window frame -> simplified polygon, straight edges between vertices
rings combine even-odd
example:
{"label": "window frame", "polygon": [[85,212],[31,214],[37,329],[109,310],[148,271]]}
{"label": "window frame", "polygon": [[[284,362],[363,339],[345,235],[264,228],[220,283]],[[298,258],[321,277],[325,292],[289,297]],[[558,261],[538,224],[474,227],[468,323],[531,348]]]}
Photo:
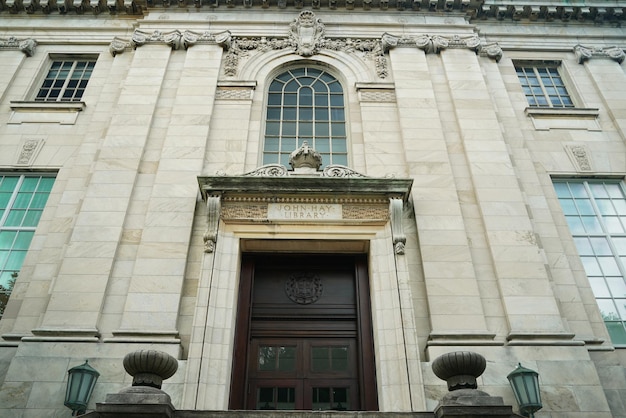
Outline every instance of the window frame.
{"label": "window frame", "polygon": [[[14,285],[30,247],[38,226],[51,194],[57,176],[55,172],[45,172],[0,172],[0,200],[4,194],[10,194],[6,203],[0,203],[1,210],[0,215],[0,233],[12,232],[16,233],[8,247],[1,249],[8,250],[0,252],[0,285],[2,285],[1,293],[7,297],[0,309],[0,320],[11,294]],[[44,200],[39,207],[33,205],[34,200],[42,191],[39,187],[43,178],[51,180],[48,190],[43,190],[46,195]],[[24,214],[20,219],[20,225],[7,225],[7,220],[11,218],[11,211],[17,209],[24,210]],[[33,225],[24,225],[28,212],[33,209],[40,212]],[[18,266],[10,266],[10,254],[18,251],[24,253]],[[21,189],[27,178],[38,178],[36,187],[31,191]],[[17,246],[20,233],[31,233],[27,245]],[[18,178],[11,190],[3,190],[3,184],[6,178]],[[23,204],[18,202],[20,193],[28,194],[28,204],[24,207],[16,207],[16,203]],[[8,274],[10,278],[6,286],[2,277]],[[6,252],[6,258],[4,258],[4,252]],[[5,245],[0,242],[0,246]]]}
{"label": "window frame", "polygon": [[[261,120],[259,161],[261,165],[280,164],[289,167],[288,160],[289,154],[299,148],[305,140],[308,145],[322,155],[322,168],[332,164],[336,164],[348,166],[350,162],[350,132],[349,125],[348,92],[345,86],[345,80],[338,76],[337,72],[326,67],[310,63],[300,63],[296,65],[278,68],[269,75],[264,91],[262,116]],[[272,84],[280,77],[291,72],[304,69],[318,71],[331,77],[341,89],[343,120],[337,121],[342,123],[343,135],[333,135],[331,124],[334,120],[331,112],[335,107],[329,102],[327,108],[329,113],[328,122],[328,136],[316,136],[315,131],[310,135],[300,135],[299,131],[294,134],[295,143],[293,149],[283,149],[282,137],[292,137],[282,132],[283,116],[284,100],[277,104],[270,105],[270,95]],[[275,137],[279,140],[278,151],[266,151],[268,136]],[[281,130],[275,135],[268,135],[268,122],[280,122]],[[281,114],[280,119],[268,119],[268,112],[271,106],[279,106]],[[328,139],[328,151],[316,146],[316,141],[319,137]],[[338,150],[333,150],[333,139],[343,141],[345,148]],[[277,155],[279,161],[268,161],[266,154],[271,153]],[[344,155],[343,159],[340,163],[331,159],[333,155],[339,156]],[[315,118],[311,120],[305,119],[305,122],[309,122],[313,125],[318,122]],[[297,115],[293,122],[298,126],[301,120]],[[312,111],[315,112],[315,104]]]}
{"label": "window frame", "polygon": [[[58,106],[83,104],[84,100],[85,94],[89,86],[89,82],[93,76],[99,56],[97,53],[50,53],[40,67],[27,95],[27,101],[41,106]],[[74,61],[74,63],[81,61],[93,61],[93,66],[92,71],[88,79],[81,97],[77,100],[60,100],[70,79],[70,74],[66,79],[63,88],[56,100],[39,100],[38,96],[49,73],[56,61]]]}
{"label": "window frame", "polygon": [[[518,59],[513,59],[513,64],[517,80],[525,97],[528,109],[537,110],[541,110],[548,109],[554,111],[568,111],[574,109],[580,109],[580,97],[577,96],[573,87],[573,83],[569,77],[564,64],[564,60]],[[558,77],[565,91],[565,96],[558,93],[556,97],[563,103],[562,97],[567,97],[571,103],[571,106],[555,106],[550,99],[552,96],[548,93],[547,88],[551,87],[544,84],[538,71],[539,68],[556,69]],[[535,76],[539,81],[542,92],[541,96],[534,95],[530,96],[524,91],[525,84],[522,81],[518,72],[520,68],[532,68]],[[541,97],[545,99],[548,105],[531,104],[530,97]]]}
{"label": "window frame", "polygon": [[[619,347],[626,347],[626,184],[623,178],[596,178],[568,177],[566,178],[552,178],[553,186],[569,231],[576,246],[577,252],[608,333],[614,346]],[[618,198],[609,194],[605,197],[593,195],[592,185],[600,185],[607,191],[605,185],[617,185],[622,195]],[[618,318],[607,318],[601,307],[612,304]],[[611,222],[620,221],[622,232],[613,232],[606,218],[617,217]],[[580,218],[580,224],[584,233],[575,230],[568,220],[568,216],[572,218]],[[620,327],[622,342],[615,341],[610,330],[614,326]],[[571,184],[582,185],[585,195],[576,196],[572,192]],[[571,196],[565,198],[557,188],[556,184],[566,184]],[[619,289],[620,277],[623,294],[614,294]],[[616,211],[614,215],[601,208],[610,208]],[[619,309],[617,300],[624,304],[624,309]],[[564,206],[563,200],[571,201],[571,205]],[[625,214],[620,218],[619,205]],[[597,224],[593,232],[587,231]],[[613,202],[621,202],[616,206]]]}

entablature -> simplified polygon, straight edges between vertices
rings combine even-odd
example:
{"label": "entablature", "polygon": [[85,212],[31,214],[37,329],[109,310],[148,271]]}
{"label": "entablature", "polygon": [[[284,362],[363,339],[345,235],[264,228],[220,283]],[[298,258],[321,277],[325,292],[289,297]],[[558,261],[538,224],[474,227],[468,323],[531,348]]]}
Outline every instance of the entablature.
{"label": "entablature", "polygon": [[266,224],[307,224],[322,225],[337,224],[361,226],[365,224],[386,225],[390,220],[395,254],[403,254],[406,237],[402,225],[403,204],[408,200],[413,180],[393,178],[368,178],[344,166],[327,166],[324,170],[303,175],[296,171],[289,171],[283,166],[272,164],[239,176],[199,176],[198,180],[201,194],[207,205],[207,229],[204,235],[205,252],[212,253],[217,243],[219,225],[220,221],[237,224],[253,223]]}
{"label": "entablature", "polygon": [[396,11],[408,14],[455,14],[465,15],[469,20],[483,20],[487,19],[535,22],[575,22],[593,24],[618,24],[624,20],[626,4],[620,1],[596,1],[586,2],[581,0],[567,1],[532,0],[356,0],[171,0],[0,0],[0,11],[7,13],[79,15],[104,14],[145,15],[154,10],[197,9],[211,11],[222,9],[295,10],[310,8],[314,10],[347,11],[355,12]]}

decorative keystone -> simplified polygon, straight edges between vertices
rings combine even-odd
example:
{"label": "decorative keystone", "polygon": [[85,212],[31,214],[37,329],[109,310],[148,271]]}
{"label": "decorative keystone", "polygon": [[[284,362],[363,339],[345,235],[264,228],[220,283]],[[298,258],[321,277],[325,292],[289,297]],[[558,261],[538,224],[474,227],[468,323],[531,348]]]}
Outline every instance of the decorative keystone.
{"label": "decorative keystone", "polygon": [[146,386],[161,389],[162,382],[175,374],[177,370],[178,366],[177,360],[169,354],[154,350],[139,350],[129,353],[124,357],[123,364],[125,369],[133,378],[132,386]]}
{"label": "decorative keystone", "polygon": [[484,357],[477,353],[466,351],[458,351],[444,354],[433,360],[432,369],[435,375],[441,379],[446,381],[450,392],[461,389],[477,389],[477,383],[476,378],[480,376],[485,371],[486,365],[486,361]]}

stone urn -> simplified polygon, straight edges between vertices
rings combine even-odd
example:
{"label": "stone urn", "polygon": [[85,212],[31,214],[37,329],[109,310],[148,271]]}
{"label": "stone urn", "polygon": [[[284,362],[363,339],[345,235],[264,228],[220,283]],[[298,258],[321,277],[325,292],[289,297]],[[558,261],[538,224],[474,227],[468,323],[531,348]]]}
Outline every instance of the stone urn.
{"label": "stone urn", "polygon": [[458,351],[441,355],[433,361],[432,368],[435,375],[441,379],[446,381],[450,392],[461,389],[477,389],[477,383],[476,378],[480,376],[485,371],[486,365],[486,361],[484,357],[477,353],[466,351]]}
{"label": "stone urn", "polygon": [[140,350],[129,353],[125,356],[122,364],[129,375],[133,376],[132,386],[146,386],[160,389],[163,381],[174,375],[177,370],[178,366],[177,360],[169,354],[154,350]]}

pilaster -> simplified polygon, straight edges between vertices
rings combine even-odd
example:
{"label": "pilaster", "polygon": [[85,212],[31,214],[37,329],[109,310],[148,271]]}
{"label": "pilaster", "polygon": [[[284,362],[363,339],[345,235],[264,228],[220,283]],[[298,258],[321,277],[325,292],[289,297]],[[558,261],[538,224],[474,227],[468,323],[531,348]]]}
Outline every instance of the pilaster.
{"label": "pilaster", "polygon": [[197,175],[201,172],[206,146],[222,52],[222,48],[214,44],[198,44],[188,49],[173,108],[173,113],[165,138],[155,172],[151,195],[148,200],[145,224],[139,243],[133,272],[119,330],[113,331],[115,340],[132,341],[138,339],[159,341],[166,339],[173,343],[178,343],[177,318],[179,313],[182,288],[186,264],[186,253],[190,246],[190,239],[197,194]]}
{"label": "pilaster", "polygon": [[464,148],[474,194],[483,224],[509,327],[508,344],[541,343],[567,343],[573,336],[565,332],[555,296],[548,278],[544,259],[535,239],[533,228],[523,195],[496,114],[475,53],[465,49],[446,49],[440,53],[445,73],[449,84],[452,107]]}
{"label": "pilaster", "polygon": [[449,154],[441,113],[436,108],[442,105],[435,102],[435,92],[425,53],[416,47],[391,49],[390,53],[393,75],[397,91],[397,107],[407,163],[414,181],[412,192],[415,215],[420,241],[419,250],[421,254],[431,323],[431,332],[429,344],[441,344],[470,342],[474,344],[493,343],[494,334],[488,332],[477,283],[465,225],[457,191],[456,176]]}
{"label": "pilaster", "polygon": [[123,226],[144,148],[149,136],[151,124],[172,48],[162,44],[150,44],[135,51],[131,66],[126,76],[109,127],[100,145],[98,160],[88,181],[87,189],[57,277],[52,289],[50,299],[40,327],[32,331],[38,339],[94,341],[99,337],[98,324],[114,259],[122,234]]}
{"label": "pilaster", "polygon": [[29,41],[33,43],[32,49],[25,50],[19,46],[25,42],[24,40],[20,41],[15,38],[11,38],[7,39],[0,39],[0,73],[6,75],[0,79],[0,100],[2,100],[9,85],[11,85],[13,80],[25,58],[31,56],[34,51],[35,41],[31,39]]}
{"label": "pilaster", "polygon": [[626,74],[623,67],[623,63],[625,55],[623,50],[616,47],[600,49],[585,48],[579,45],[574,50],[578,59],[579,63],[585,66],[589,75],[593,80],[596,85],[596,90],[601,96],[604,106],[612,121],[615,125],[623,141],[626,141]]}

